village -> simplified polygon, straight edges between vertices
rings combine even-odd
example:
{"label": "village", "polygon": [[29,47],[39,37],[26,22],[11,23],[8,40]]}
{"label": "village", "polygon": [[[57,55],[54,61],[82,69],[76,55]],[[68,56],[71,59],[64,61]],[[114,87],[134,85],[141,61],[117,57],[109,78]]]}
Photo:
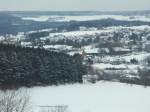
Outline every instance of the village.
{"label": "village", "polygon": [[148,59],[146,58],[150,57],[149,49],[150,47],[150,27],[148,26],[140,26],[136,27],[132,26],[134,27],[110,27],[101,29],[81,27],[79,31],[67,32],[67,31],[60,33],[49,33],[49,36],[37,38],[34,38],[30,37],[30,34],[42,33],[43,31],[24,33],[18,33],[18,35],[11,35],[1,36],[0,38],[0,42],[3,43],[9,43],[26,47],[42,48],[51,51],[62,52],[70,55],[79,54],[82,56],[83,60],[83,64],[90,67],[89,68],[88,72],[89,71],[87,75],[83,76],[83,81],[84,83],[89,82],[94,82],[100,80],[105,80],[118,81],[124,79],[131,79],[131,80],[139,78],[138,74],[138,70],[141,69],[146,68],[149,63]]}

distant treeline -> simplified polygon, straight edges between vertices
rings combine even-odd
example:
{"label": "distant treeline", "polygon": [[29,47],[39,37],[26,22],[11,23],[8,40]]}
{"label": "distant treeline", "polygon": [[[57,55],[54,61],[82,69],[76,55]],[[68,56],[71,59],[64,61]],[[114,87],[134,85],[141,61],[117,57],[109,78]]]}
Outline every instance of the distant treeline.
{"label": "distant treeline", "polygon": [[69,56],[69,55],[63,53],[59,53],[51,51],[47,51],[43,49],[25,48],[13,45],[10,45],[0,44],[0,87],[3,88],[8,88],[25,86],[30,87],[39,85],[43,86],[48,85],[55,85],[69,83],[75,83],[77,82],[82,83],[82,75],[86,74],[86,69],[82,64],[82,60],[81,56],[77,54],[73,56]]}
{"label": "distant treeline", "polygon": [[88,15],[128,15],[132,16],[137,15],[143,15],[150,14],[150,10],[137,10],[133,11],[4,11],[5,13],[12,14],[20,15],[25,16],[30,16],[28,15],[32,16],[47,15],[54,15],[69,16],[73,16]]}

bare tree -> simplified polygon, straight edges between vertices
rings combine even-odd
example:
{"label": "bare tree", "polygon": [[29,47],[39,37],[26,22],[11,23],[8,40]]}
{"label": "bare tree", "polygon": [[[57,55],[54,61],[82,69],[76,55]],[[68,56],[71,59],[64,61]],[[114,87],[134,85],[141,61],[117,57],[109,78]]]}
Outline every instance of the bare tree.
{"label": "bare tree", "polygon": [[29,95],[28,95],[26,90],[16,90],[18,91],[14,90],[6,90],[8,91],[4,91],[0,92],[0,112],[29,112],[30,110],[30,104],[29,106],[30,100]]}

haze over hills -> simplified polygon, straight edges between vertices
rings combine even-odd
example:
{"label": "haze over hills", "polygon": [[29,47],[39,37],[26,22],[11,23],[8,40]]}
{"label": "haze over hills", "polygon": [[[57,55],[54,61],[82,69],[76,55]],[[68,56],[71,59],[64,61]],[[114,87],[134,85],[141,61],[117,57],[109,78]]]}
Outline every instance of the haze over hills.
{"label": "haze over hills", "polygon": [[135,15],[140,14],[138,15],[150,14],[150,10],[140,10],[124,11],[89,11],[91,10],[87,11],[39,11],[41,10],[37,11],[32,11],[33,10],[29,11],[0,11],[1,12],[16,14],[26,14],[30,15],[28,14],[33,15],[98,15],[105,14],[103,15],[112,14],[116,15],[114,14],[125,15]]}
{"label": "haze over hills", "polygon": [[95,27],[95,26],[100,28],[104,26],[104,27],[107,26],[132,25],[136,26],[137,25],[149,25],[150,19],[149,20],[150,11],[142,11],[116,12],[112,12],[90,11],[43,11],[7,11],[5,12],[1,12],[0,15],[1,22],[0,23],[0,33],[3,34],[15,34],[19,32],[25,32],[29,31],[40,30],[50,28],[57,28],[59,32],[65,29],[65,28],[71,31],[76,30],[78,30],[80,26]]}

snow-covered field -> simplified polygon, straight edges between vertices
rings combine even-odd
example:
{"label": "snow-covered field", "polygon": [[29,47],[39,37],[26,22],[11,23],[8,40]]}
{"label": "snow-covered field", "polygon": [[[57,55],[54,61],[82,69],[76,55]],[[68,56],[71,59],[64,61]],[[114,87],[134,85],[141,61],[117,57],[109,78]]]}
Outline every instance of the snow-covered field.
{"label": "snow-covered field", "polygon": [[127,55],[121,56],[105,56],[103,59],[103,60],[108,61],[112,61],[120,59],[120,60],[124,60],[128,62],[130,62],[130,60],[134,58],[135,59],[139,61],[141,61],[145,59],[146,57],[150,56],[150,53],[144,52],[141,52],[137,53],[132,53]]}
{"label": "snow-covered field", "polygon": [[97,64],[93,64],[93,67],[101,70],[102,69],[110,68],[121,69],[126,69],[135,70],[136,69],[137,71],[137,68],[143,68],[143,66],[139,65],[129,64],[131,65],[124,64],[114,65],[107,63],[109,64],[103,63],[95,63]]}
{"label": "snow-covered field", "polygon": [[42,46],[46,49],[52,48],[56,49],[67,50],[71,50],[72,48],[72,46],[64,45],[44,45],[46,46]]}
{"label": "snow-covered field", "polygon": [[123,26],[117,26],[107,27],[104,29],[108,30],[113,29],[114,30],[127,29],[137,30],[141,30],[150,29],[150,26],[146,25],[143,25],[139,26],[129,26],[131,27]]}
{"label": "snow-covered field", "polygon": [[55,37],[56,40],[56,37],[63,38],[64,38],[64,35],[66,39],[68,37],[69,38],[73,37],[74,38],[80,38],[82,36],[88,36],[100,34],[105,33],[111,33],[117,31],[119,31],[121,29],[126,29],[130,30],[131,29],[138,30],[142,30],[142,31],[146,29],[150,29],[150,26],[144,25],[140,25],[142,26],[133,26],[129,27],[117,26],[109,27],[99,30],[94,30],[80,31],[72,31],[68,32],[54,33],[50,33],[49,37]]}
{"label": "snow-covered field", "polygon": [[31,93],[31,97],[34,108],[34,112],[39,112],[40,108],[37,106],[60,105],[67,105],[69,106],[68,111],[71,112],[150,112],[150,106],[149,108],[150,100],[150,96],[149,98],[150,92],[150,87],[145,88],[142,86],[122,84],[117,82],[99,82],[95,84],[80,84],[66,85],[46,87],[37,87],[30,89]]}
{"label": "snow-covered field", "polygon": [[94,20],[98,20],[112,18],[118,20],[122,20],[133,21],[137,20],[142,21],[148,21],[149,23],[150,19],[150,18],[145,16],[131,16],[115,15],[100,15],[84,16],[61,16],[57,15],[59,16],[54,16],[44,15],[44,16],[28,17],[22,17],[23,20],[27,20],[40,21],[60,21],[58,22],[67,21],[73,21],[71,20],[80,21],[85,21]]}
{"label": "snow-covered field", "polygon": [[51,32],[50,37],[57,36],[59,35],[68,37],[69,36],[79,36],[92,35],[104,33],[108,33],[113,31],[113,29],[108,29],[110,30],[106,29],[108,30],[103,30],[89,31],[73,31],[69,32],[57,33],[52,33]]}

